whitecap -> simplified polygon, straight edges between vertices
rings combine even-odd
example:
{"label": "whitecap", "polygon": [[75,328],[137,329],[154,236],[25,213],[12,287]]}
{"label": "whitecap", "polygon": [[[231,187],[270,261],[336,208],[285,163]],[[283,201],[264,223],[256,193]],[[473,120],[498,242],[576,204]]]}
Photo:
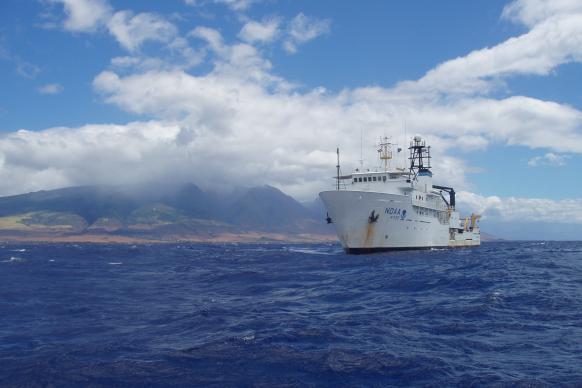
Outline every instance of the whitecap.
{"label": "whitecap", "polygon": [[120,262],[110,262],[107,264],[112,265],[120,265],[124,263]]}
{"label": "whitecap", "polygon": [[21,249],[17,249],[11,250],[14,252],[24,252],[27,250],[23,248]]}
{"label": "whitecap", "polygon": [[312,249],[304,248],[287,248],[288,251],[296,253],[312,254],[319,255],[332,255],[332,253],[320,251]]}
{"label": "whitecap", "polygon": [[2,262],[9,263],[13,263],[24,262],[25,260],[25,259],[18,257],[13,257],[15,256],[11,257],[7,260],[2,261]]}
{"label": "whitecap", "polygon": [[241,337],[241,338],[243,342],[248,343],[253,342],[251,341],[255,340],[255,335],[254,333],[250,333],[248,334]]}
{"label": "whitecap", "polygon": [[497,291],[493,291],[489,296],[489,299],[492,301],[501,301],[503,298],[503,296],[501,292],[496,290]]}

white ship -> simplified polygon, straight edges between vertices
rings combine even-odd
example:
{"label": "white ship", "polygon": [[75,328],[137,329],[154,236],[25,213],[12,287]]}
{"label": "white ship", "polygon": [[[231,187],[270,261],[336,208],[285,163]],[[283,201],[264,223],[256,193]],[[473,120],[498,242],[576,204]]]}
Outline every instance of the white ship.
{"label": "white ship", "polygon": [[393,153],[391,144],[386,137],[380,142],[378,152],[383,166],[373,171],[356,169],[351,175],[340,176],[338,148],[337,182],[335,190],[324,191],[319,194],[328,212],[327,222],[334,224],[339,240],[347,253],[362,253],[386,250],[467,247],[480,245],[479,215],[474,214],[463,218],[455,209],[455,190],[450,187],[433,185],[430,150],[420,136],[416,136],[410,141],[409,168],[391,168]]}

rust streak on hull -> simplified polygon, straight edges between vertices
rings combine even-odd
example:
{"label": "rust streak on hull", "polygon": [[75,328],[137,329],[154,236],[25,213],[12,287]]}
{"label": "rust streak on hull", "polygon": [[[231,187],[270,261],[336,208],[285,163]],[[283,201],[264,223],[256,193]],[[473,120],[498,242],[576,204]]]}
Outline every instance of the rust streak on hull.
{"label": "rust streak on hull", "polygon": [[364,241],[364,245],[365,247],[369,247],[372,245],[374,232],[374,223],[368,223],[366,229],[366,233]]}

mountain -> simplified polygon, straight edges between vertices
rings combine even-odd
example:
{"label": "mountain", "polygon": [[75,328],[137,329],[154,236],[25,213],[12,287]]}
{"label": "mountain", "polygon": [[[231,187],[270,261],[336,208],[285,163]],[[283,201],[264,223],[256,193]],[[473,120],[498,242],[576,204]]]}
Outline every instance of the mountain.
{"label": "mountain", "polygon": [[322,221],[309,210],[294,199],[274,187],[266,186],[235,190],[229,194],[219,194],[206,192],[193,183],[179,185],[108,186],[94,186],[74,187],[30,193],[0,198],[0,239],[9,240],[55,240],[72,239],[76,241],[145,239],[150,240],[242,241],[270,240],[313,241],[336,239],[332,230],[324,226]]}
{"label": "mountain", "polygon": [[303,204],[311,213],[315,218],[320,219],[324,218],[327,212],[327,211],[323,202],[319,196],[312,201],[303,203]]}
{"label": "mountain", "polygon": [[250,188],[232,204],[228,209],[226,213],[226,219],[230,222],[236,224],[264,228],[279,228],[291,226],[296,226],[302,221],[314,219],[310,211],[294,199],[275,188],[270,186]]}
{"label": "mountain", "polygon": [[188,183],[178,187],[172,192],[165,195],[161,202],[162,202],[174,208],[182,210],[187,215],[198,218],[208,219],[220,217],[220,204],[216,198],[201,190],[199,187],[192,183]]}
{"label": "mountain", "polygon": [[55,190],[43,191],[0,198],[0,217],[10,215],[27,213],[40,211],[63,212],[75,214],[85,219],[90,225],[102,216],[125,218],[138,204],[136,200],[113,188],[96,186],[86,186],[84,187],[74,187]]}

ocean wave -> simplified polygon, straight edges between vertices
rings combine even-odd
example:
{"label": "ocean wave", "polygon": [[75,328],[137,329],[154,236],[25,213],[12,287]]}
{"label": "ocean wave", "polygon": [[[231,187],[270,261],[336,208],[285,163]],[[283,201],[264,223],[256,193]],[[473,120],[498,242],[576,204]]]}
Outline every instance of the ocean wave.
{"label": "ocean wave", "polygon": [[309,248],[299,248],[289,247],[291,248],[287,248],[287,251],[295,253],[309,254],[316,255],[333,255],[337,253],[331,252],[328,251],[330,250],[324,250]]}
{"label": "ocean wave", "polygon": [[[0,315],[2,319],[0,385],[33,386],[209,386],[363,386],[582,385],[580,361],[582,330],[582,263],[576,251],[582,251],[582,243],[533,245],[529,242],[488,243],[479,249],[393,252],[371,255],[346,255],[338,244],[191,244],[137,245],[137,250],[125,245],[94,245],[50,244],[26,245],[26,260],[37,265],[4,265],[0,273]],[[11,251],[22,247],[10,245],[0,250],[6,264],[23,262]],[[115,270],[104,271],[104,265],[123,265]]]}
{"label": "ocean wave", "polygon": [[6,263],[22,263],[27,261],[23,258],[13,256],[8,259],[1,262]]}

